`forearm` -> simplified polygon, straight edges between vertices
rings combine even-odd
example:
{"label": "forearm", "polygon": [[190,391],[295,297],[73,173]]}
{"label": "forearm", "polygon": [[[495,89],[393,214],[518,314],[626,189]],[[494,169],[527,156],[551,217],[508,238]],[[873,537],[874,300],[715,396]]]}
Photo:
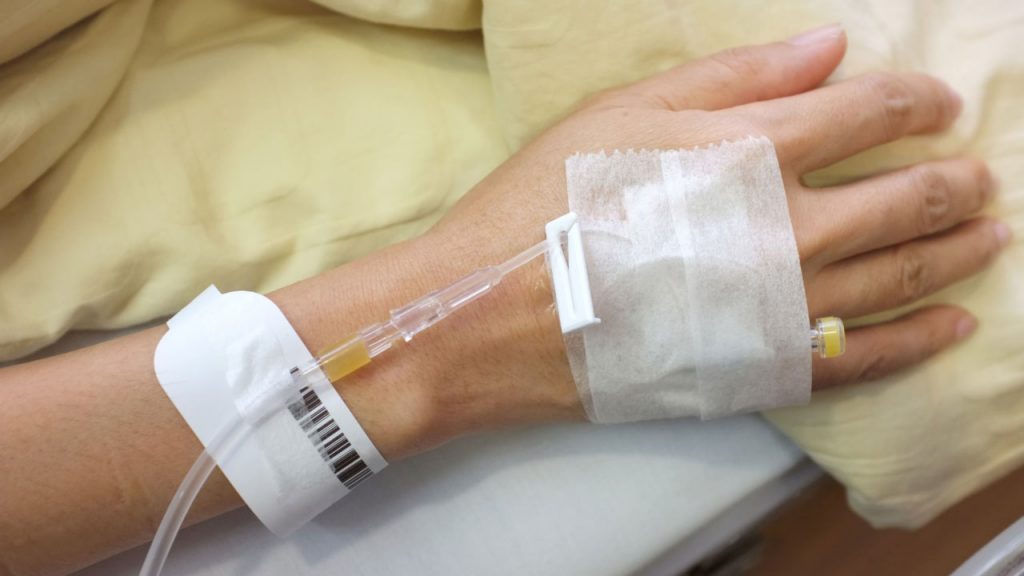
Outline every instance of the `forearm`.
{"label": "forearm", "polygon": [[[158,328],[56,357],[0,370],[0,465],[3,469],[0,502],[0,561],[11,574],[63,573],[142,541],[159,522],[161,502],[166,505],[176,485],[202,447],[157,384],[152,368],[152,353],[164,329]],[[198,499],[193,518],[208,516],[238,506],[238,498],[220,473],[216,473]]]}
{"label": "forearm", "polygon": [[[166,328],[160,327],[71,353],[0,370],[0,468],[0,564],[15,574],[67,572],[150,538],[176,487],[202,447],[159,386],[152,369],[153,350]],[[578,417],[580,412],[563,357],[552,375],[563,384],[549,388],[522,385],[535,377],[536,355],[549,355],[557,366],[561,339],[539,263],[499,286],[493,294],[335,385],[386,459],[393,461],[473,431],[512,422]],[[453,280],[482,263],[483,253],[454,255],[443,251],[440,238],[426,237],[388,250],[270,294],[314,353],[347,334],[386,317],[388,310]],[[223,476],[217,471],[199,496],[188,520],[192,522],[222,513],[243,504]]]}

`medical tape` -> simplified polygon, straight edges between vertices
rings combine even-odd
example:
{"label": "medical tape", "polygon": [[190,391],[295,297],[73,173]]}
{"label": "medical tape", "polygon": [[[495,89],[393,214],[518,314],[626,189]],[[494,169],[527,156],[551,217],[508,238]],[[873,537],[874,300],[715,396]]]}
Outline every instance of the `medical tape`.
{"label": "medical tape", "polygon": [[307,366],[314,359],[281,311],[267,297],[246,291],[222,294],[212,285],[168,322],[169,329],[159,343],[153,360],[159,383],[203,445],[209,447],[229,420],[243,427],[239,441],[225,454],[212,453],[223,473],[255,515],[276,535],[287,536],[387,465],[385,461],[327,378],[318,370],[299,383],[289,375],[294,366]]}
{"label": "medical tape", "polygon": [[811,382],[808,315],[799,258],[788,213],[784,186],[772,143],[764,137],[753,137],[697,149],[578,154],[565,161],[570,209],[578,215],[588,266],[595,314],[602,322],[566,338],[570,362],[587,415],[595,422],[617,422],[688,416],[707,418],[808,402]]}

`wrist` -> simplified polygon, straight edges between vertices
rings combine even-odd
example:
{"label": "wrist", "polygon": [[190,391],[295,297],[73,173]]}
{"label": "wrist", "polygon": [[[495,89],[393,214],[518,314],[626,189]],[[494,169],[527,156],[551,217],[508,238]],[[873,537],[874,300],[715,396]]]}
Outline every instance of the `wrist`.
{"label": "wrist", "polygon": [[[415,381],[421,440],[416,452],[467,434],[507,426],[537,422],[583,419],[583,413],[569,368],[544,260],[539,258],[507,276],[487,294],[459,310],[386,358],[388,366],[408,381]],[[419,289],[394,305],[401,305],[426,293],[448,285],[480,267],[499,264],[543,237],[509,236],[510,240],[500,243],[472,237],[466,230],[457,239],[434,231],[406,245],[410,259],[422,264]]]}
{"label": "wrist", "polygon": [[[507,277],[489,293],[406,343],[401,343],[334,385],[386,460],[396,460],[431,448],[456,437],[495,427],[532,422],[583,418],[568,366],[543,260],[538,259]],[[466,237],[455,239],[433,232],[272,294],[307,345],[315,353],[351,332],[386,318],[390,310],[448,284],[481,266],[498,264],[534,240],[524,237],[524,245],[495,246]]]}
{"label": "wrist", "polygon": [[[538,422],[582,419],[583,413],[572,377],[556,312],[546,264],[542,258],[537,258],[507,276],[490,292],[425,333],[421,342],[411,342],[410,349],[418,344],[428,348],[435,359],[432,377],[427,380],[431,418],[443,438],[506,426]],[[424,261],[434,258],[432,289],[442,287],[478,268],[499,264],[541,239],[544,235],[507,235],[502,242],[472,237],[470,230],[463,230],[458,239],[436,232],[422,238],[418,249],[425,250]]]}

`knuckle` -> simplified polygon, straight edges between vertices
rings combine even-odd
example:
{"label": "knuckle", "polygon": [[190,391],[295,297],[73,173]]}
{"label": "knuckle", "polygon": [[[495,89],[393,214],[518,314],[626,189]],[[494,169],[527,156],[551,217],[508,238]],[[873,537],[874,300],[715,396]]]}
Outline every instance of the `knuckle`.
{"label": "knuckle", "polygon": [[952,212],[953,205],[952,190],[949,180],[933,166],[921,166],[912,171],[915,188],[919,191],[918,197],[920,205],[918,209],[919,218],[918,231],[920,235],[927,235],[943,228]]}
{"label": "knuckle", "polygon": [[755,78],[760,72],[763,67],[763,63],[759,57],[756,51],[748,47],[737,47],[725,50],[712,55],[709,57],[712,62],[724,68],[733,75],[743,79]]}
{"label": "knuckle", "polygon": [[932,276],[925,258],[919,250],[908,246],[904,246],[896,250],[895,254],[898,279],[898,290],[897,303],[901,305],[916,301],[932,292],[933,288]]}
{"label": "knuckle", "polygon": [[870,99],[874,101],[880,113],[879,119],[885,137],[890,140],[896,139],[906,134],[909,130],[913,109],[913,93],[904,81],[894,74],[877,72],[866,75],[863,79],[864,85]]}

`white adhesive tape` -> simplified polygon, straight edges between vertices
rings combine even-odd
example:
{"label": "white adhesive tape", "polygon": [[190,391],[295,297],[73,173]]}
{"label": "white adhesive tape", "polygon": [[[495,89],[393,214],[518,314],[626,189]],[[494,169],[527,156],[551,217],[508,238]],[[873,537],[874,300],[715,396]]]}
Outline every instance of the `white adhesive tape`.
{"label": "white adhesive tape", "polygon": [[811,383],[807,308],[798,253],[788,213],[784,187],[772,142],[760,136],[699,149],[578,154],[565,161],[570,209],[578,214],[587,256],[595,313],[603,322],[566,339],[573,371],[588,416],[599,423],[686,416],[712,417],[807,402]]}
{"label": "white adhesive tape", "polygon": [[[285,537],[345,495],[366,477],[383,469],[387,464],[328,380],[317,370],[306,381],[312,392],[296,415],[285,405],[299,393],[288,374],[292,367],[306,365],[314,359],[279,309],[265,296],[249,292],[221,293],[211,286],[168,322],[169,330],[157,347],[153,364],[162,387],[204,446],[209,446],[233,413],[240,415],[245,437],[224,457],[214,454],[219,467],[255,515],[274,533]],[[338,450],[322,450],[331,441]]]}

